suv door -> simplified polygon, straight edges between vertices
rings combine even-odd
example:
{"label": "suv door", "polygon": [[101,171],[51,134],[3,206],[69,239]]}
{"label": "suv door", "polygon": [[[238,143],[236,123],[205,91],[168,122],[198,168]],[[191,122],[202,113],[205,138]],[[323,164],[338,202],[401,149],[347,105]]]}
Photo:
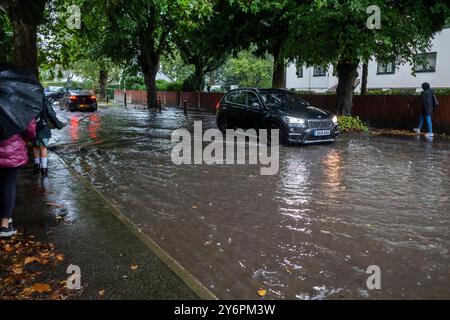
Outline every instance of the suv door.
{"label": "suv door", "polygon": [[230,126],[240,128],[244,125],[243,119],[243,115],[247,107],[246,104],[246,95],[245,91],[240,90],[236,90],[229,93],[225,98],[223,103],[222,103],[225,115],[228,119]]}
{"label": "suv door", "polygon": [[247,106],[245,118],[246,128],[253,128],[257,129],[261,127],[261,123],[262,123],[265,115],[265,111],[262,102],[260,98],[256,93],[251,91],[247,91]]}

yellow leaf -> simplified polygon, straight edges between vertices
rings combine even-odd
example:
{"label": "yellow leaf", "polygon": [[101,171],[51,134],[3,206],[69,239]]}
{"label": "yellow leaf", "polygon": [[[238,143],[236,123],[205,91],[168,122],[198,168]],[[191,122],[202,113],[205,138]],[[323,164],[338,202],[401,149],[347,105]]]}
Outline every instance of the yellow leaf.
{"label": "yellow leaf", "polygon": [[58,254],[57,256],[56,254],[56,259],[60,262],[64,261],[64,255],[62,254]]}
{"label": "yellow leaf", "polygon": [[24,262],[24,266],[25,265],[35,262],[39,262],[39,259],[35,257],[26,257]]}
{"label": "yellow leaf", "polygon": [[8,253],[13,251],[13,248],[8,244],[7,244],[3,247],[5,251],[6,252]]}
{"label": "yellow leaf", "polygon": [[261,288],[258,290],[258,294],[261,298],[262,297],[266,296],[267,292],[265,289]]}
{"label": "yellow leaf", "polygon": [[12,269],[12,272],[15,274],[22,274],[23,272],[22,266],[19,264],[15,264]]}
{"label": "yellow leaf", "polygon": [[101,290],[98,292],[99,296],[104,296],[105,290],[103,290],[105,289]]}
{"label": "yellow leaf", "polygon": [[130,265],[130,269],[133,271],[137,270],[138,269],[138,265]]}
{"label": "yellow leaf", "polygon": [[29,295],[35,292],[39,293],[43,293],[47,292],[51,290],[50,286],[48,284],[38,283],[30,287],[25,288],[23,292],[25,295]]}

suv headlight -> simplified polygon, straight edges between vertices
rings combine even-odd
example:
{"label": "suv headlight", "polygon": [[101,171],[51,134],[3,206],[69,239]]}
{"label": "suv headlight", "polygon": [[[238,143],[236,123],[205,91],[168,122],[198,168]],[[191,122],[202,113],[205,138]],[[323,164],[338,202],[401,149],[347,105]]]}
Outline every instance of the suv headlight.
{"label": "suv headlight", "polygon": [[284,120],[289,124],[296,124],[303,125],[305,124],[305,120],[300,118],[290,117],[291,116],[287,116],[283,118],[285,119]]}
{"label": "suv headlight", "polygon": [[338,117],[337,116],[333,116],[332,120],[335,125],[339,124],[338,123]]}

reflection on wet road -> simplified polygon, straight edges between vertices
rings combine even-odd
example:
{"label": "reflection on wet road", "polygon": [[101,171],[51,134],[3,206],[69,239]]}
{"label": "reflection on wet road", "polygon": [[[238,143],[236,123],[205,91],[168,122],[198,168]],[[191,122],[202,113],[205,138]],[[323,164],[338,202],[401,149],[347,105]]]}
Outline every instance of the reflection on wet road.
{"label": "reflection on wet road", "polygon": [[[450,298],[450,259],[448,250],[450,237],[450,143],[443,141],[430,142],[386,137],[344,136],[336,144],[301,147],[281,147],[279,175],[261,177],[258,165],[176,166],[172,164],[170,133],[177,128],[193,129],[193,120],[203,120],[203,128],[214,127],[214,116],[207,114],[191,114],[187,119],[178,109],[165,110],[162,114],[112,107],[93,114],[60,112],[60,116],[67,119],[68,127],[55,134],[54,142],[60,155],[89,180],[139,226],[220,298],[256,299],[259,287],[267,290],[267,298],[281,299],[396,298]],[[365,269],[370,265],[380,265],[382,275],[381,290],[367,290]]]}

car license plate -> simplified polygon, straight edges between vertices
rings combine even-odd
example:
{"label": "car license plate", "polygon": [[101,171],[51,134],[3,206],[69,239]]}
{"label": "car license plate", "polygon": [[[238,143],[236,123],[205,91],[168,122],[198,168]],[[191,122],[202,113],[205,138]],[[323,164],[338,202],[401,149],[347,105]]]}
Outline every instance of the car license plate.
{"label": "car license plate", "polygon": [[331,131],[329,130],[315,130],[314,132],[314,136],[327,136],[331,134]]}
{"label": "car license plate", "polygon": [[85,104],[80,104],[80,108],[86,108],[89,107]]}

